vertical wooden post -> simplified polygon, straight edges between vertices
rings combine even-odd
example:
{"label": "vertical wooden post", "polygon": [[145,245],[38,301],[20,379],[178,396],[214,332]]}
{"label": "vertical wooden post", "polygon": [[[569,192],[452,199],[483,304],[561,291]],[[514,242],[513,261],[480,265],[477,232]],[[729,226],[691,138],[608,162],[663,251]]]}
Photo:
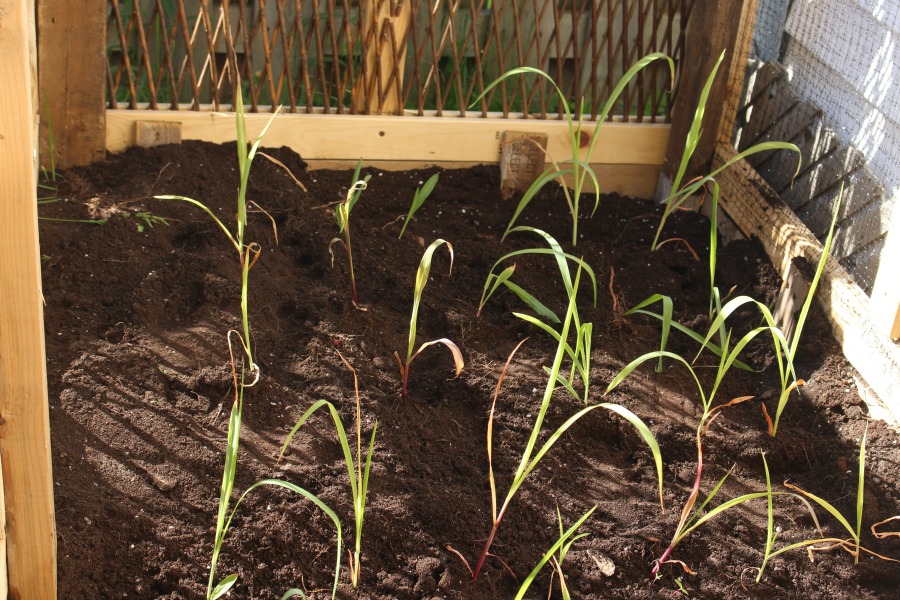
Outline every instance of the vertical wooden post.
{"label": "vertical wooden post", "polygon": [[36,75],[33,17],[34,0],[0,0],[0,173],[3,186],[0,196],[0,222],[4,225],[0,239],[0,288],[3,298],[0,308],[0,457],[5,498],[6,536],[10,598],[56,599],[56,545],[51,463],[47,390],[37,219],[35,159],[37,147],[35,133],[36,109],[33,98]]}
{"label": "vertical wooden post", "polygon": [[412,21],[411,0],[365,0],[361,3],[364,58],[355,93],[354,108],[358,113],[371,114],[401,114],[403,110],[402,88],[408,32]]}
{"label": "vertical wooden post", "polygon": [[895,224],[888,232],[880,256],[880,262],[871,295],[869,310],[873,321],[878,324],[879,333],[888,335],[893,341],[900,341],[900,278],[897,274],[897,265],[900,260],[900,231]]}
{"label": "vertical wooden post", "polygon": [[[5,512],[5,500],[2,477],[0,477],[0,598],[4,599],[8,598],[9,590],[8,580],[7,559],[6,523]],[[0,455],[0,473],[2,473],[2,455]]]}
{"label": "vertical wooden post", "polygon": [[[38,7],[39,108],[41,115],[41,163],[46,169],[53,165],[58,168],[88,164],[105,158],[106,31],[107,0],[85,0],[78,2],[67,0],[40,0]],[[54,161],[51,161],[51,132],[53,143]]]}
{"label": "vertical wooden post", "polygon": [[695,0],[687,23],[684,57],[680,70],[677,95],[672,110],[673,118],[669,143],[660,183],[660,194],[665,198],[679,165],[701,92],[721,52],[725,50],[726,54],[710,93],[705,111],[702,136],[685,175],[685,181],[708,171],[717,145],[730,143],[742,90],[759,0],[739,0],[724,2],[717,0]]}

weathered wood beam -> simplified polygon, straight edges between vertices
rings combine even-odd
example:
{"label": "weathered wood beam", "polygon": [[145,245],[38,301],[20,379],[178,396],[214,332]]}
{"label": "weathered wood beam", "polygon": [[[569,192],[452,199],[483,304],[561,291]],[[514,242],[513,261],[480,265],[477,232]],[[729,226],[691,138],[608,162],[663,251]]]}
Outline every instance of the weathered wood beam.
{"label": "weathered wood beam", "polygon": [[42,167],[64,168],[87,164],[105,158],[105,146],[106,42],[106,0],[87,0],[80,2],[65,0],[41,0],[37,6],[38,13],[39,110],[41,114],[40,153]]}
{"label": "weathered wood beam", "polygon": [[726,54],[710,92],[703,119],[704,132],[689,164],[684,180],[708,173],[717,144],[730,142],[740,102],[755,20],[758,0],[739,0],[724,2],[717,0],[695,0],[687,25],[684,58],[679,66],[677,95],[672,108],[672,130],[660,184],[661,200],[666,197],[680,163],[686,139],[692,123],[701,92],[722,51]]}
{"label": "weathered wood beam", "polygon": [[[882,323],[871,316],[869,308],[869,299],[834,257],[829,257],[818,287],[817,298],[846,357],[885,404],[896,422],[900,417],[900,348],[888,339]],[[801,256],[814,265],[818,263],[823,251],[822,245],[810,231],[747,162],[743,160],[736,163],[717,178],[721,188],[720,204],[747,236],[758,237],[782,278],[787,278],[792,260]],[[737,153],[733,146],[722,145],[717,151],[713,165],[722,165]]]}

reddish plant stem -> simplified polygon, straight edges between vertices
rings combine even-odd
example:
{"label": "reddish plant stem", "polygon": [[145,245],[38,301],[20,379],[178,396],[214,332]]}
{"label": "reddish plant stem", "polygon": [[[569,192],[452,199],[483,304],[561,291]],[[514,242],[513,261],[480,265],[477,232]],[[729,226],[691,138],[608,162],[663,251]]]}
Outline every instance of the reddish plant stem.
{"label": "reddish plant stem", "polygon": [[652,576],[657,574],[662,564],[666,563],[669,557],[674,550],[677,541],[683,530],[689,515],[694,506],[699,495],[699,491],[703,468],[702,437],[701,431],[698,431],[697,441],[698,451],[698,466],[694,484],[690,495],[683,509],[679,523],[671,542],[660,558],[656,562],[651,572]]}
{"label": "reddish plant stem", "polygon": [[506,509],[506,505],[504,505],[492,527],[491,531],[487,539],[484,547],[472,575],[472,580],[475,580],[478,576],[488,555],[489,549],[498,530]]}
{"label": "reddish plant stem", "polygon": [[402,384],[402,391],[401,396],[403,401],[406,401],[407,397],[407,393],[409,369],[408,363],[402,370],[403,371]]}

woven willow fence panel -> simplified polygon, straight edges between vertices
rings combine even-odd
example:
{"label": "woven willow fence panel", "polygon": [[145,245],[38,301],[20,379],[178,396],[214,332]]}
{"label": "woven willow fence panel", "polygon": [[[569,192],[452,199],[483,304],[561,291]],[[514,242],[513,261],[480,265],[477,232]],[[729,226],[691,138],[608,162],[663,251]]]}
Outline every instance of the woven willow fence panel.
{"label": "woven willow fence panel", "polygon": [[[511,78],[476,101],[497,76],[520,65],[538,68],[551,75],[571,102],[584,101],[585,112],[594,118],[625,69],[649,52],[664,52],[680,62],[684,46],[683,31],[694,0],[359,0],[110,0],[108,8],[108,107],[169,110],[229,110],[238,75],[249,110],[268,111],[280,105],[284,111],[348,114],[397,113],[446,116],[524,113],[539,117],[558,116],[562,109],[553,85],[533,75]],[[615,113],[641,121],[668,120],[670,83],[662,65],[641,74],[625,91]]]}

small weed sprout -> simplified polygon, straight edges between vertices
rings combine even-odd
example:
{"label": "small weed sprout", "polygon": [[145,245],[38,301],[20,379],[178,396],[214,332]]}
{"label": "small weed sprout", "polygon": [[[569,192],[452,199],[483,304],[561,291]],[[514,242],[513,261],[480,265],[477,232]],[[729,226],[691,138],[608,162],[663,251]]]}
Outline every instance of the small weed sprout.
{"label": "small weed sprout", "polygon": [[[584,532],[576,535],[577,531],[581,526],[599,506],[595,505],[576,521],[568,530],[564,530],[562,517],[557,506],[557,514],[559,522],[560,536],[554,544],[544,555],[522,584],[514,600],[522,600],[533,582],[541,570],[548,562],[552,562],[554,571],[559,577],[561,593],[563,600],[572,600],[566,584],[562,569],[562,565],[572,545],[580,539],[591,534]],[[552,592],[552,577],[551,579],[551,594]]]}
{"label": "small weed sprout", "polygon": [[356,427],[357,447],[356,460],[354,461],[346,432],[340,417],[334,405],[327,401],[321,400],[313,404],[300,418],[285,439],[279,457],[279,461],[301,426],[320,408],[327,407],[330,412],[344,454],[344,458],[348,473],[353,503],[355,523],[355,549],[349,556],[351,583],[355,589],[359,585],[361,542],[371,463],[377,429],[377,421],[375,421],[363,467],[362,449],[361,410],[357,374],[343,355],[337,352],[346,367],[353,374],[356,405]]}
{"label": "small weed sprout", "polygon": [[406,228],[415,214],[424,203],[433,191],[439,179],[439,173],[435,173],[419,188],[416,189],[413,200],[400,232],[398,239],[401,239]]}
{"label": "small weed sprout", "polygon": [[408,381],[411,363],[425,348],[437,344],[442,344],[450,350],[455,364],[455,376],[458,376],[464,367],[464,363],[460,349],[455,343],[447,338],[442,338],[425,342],[414,352],[415,345],[418,313],[422,295],[429,276],[433,254],[439,246],[446,244],[450,255],[450,268],[452,272],[453,258],[453,249],[450,243],[442,239],[437,239],[426,248],[417,271],[414,293],[413,305],[409,328],[408,345],[405,362],[395,350],[394,354],[399,367],[402,384],[402,398],[405,402],[407,397]]}
{"label": "small weed sprout", "polygon": [[334,263],[334,255],[332,251],[332,247],[336,242],[343,247],[348,257],[353,307],[362,310],[366,309],[359,307],[353,262],[350,229],[350,215],[372,176],[368,175],[362,180],[359,179],[363,159],[359,159],[353,177],[353,182],[348,190],[344,201],[337,204],[335,208],[335,215],[339,231],[340,237],[333,238],[329,244],[329,253],[332,259],[332,268]]}
{"label": "small weed sprout", "polygon": [[487,450],[492,511],[492,527],[473,573],[473,580],[478,576],[507,509],[517,492],[540,461],[566,431],[583,417],[598,408],[609,410],[624,418],[636,428],[653,453],[659,481],[659,496],[662,504],[662,460],[658,444],[647,426],[627,408],[611,403],[594,404],[581,409],[567,420],[546,439],[540,449],[534,452],[541,433],[553,393],[560,379],[560,371],[563,360],[567,353],[565,341],[573,324],[577,291],[582,270],[580,265],[576,272],[561,333],[543,397],[531,434],[502,506],[498,512],[496,485],[493,474],[492,459],[493,421],[497,398],[508,368],[515,354],[524,341],[519,344],[510,355],[499,378],[488,420],[487,435]]}
{"label": "small weed sprout", "polygon": [[[599,182],[588,161],[596,144],[601,127],[608,117],[628,83],[643,69],[653,62],[662,59],[666,60],[670,68],[672,81],[674,84],[675,72],[674,60],[661,53],[652,53],[642,58],[623,75],[598,114],[592,133],[585,132],[584,113],[584,99],[581,100],[577,115],[573,115],[566,96],[551,77],[544,71],[531,67],[519,67],[506,72],[489,85],[481,95],[473,101],[472,106],[478,102],[496,86],[508,78],[523,74],[533,74],[548,80],[556,91],[563,109],[568,127],[571,158],[560,164],[555,162],[540,175],[524,194],[515,211],[504,237],[509,233],[521,213],[543,187],[551,181],[557,181],[563,190],[572,219],[572,245],[577,246],[579,209],[580,198],[589,178],[593,186],[594,206],[591,216],[595,213],[599,205],[600,195],[600,187]],[[565,180],[565,176],[571,176],[573,184],[571,193]],[[590,140],[585,144],[584,139]]]}
{"label": "small weed sprout", "polygon": [[[170,224],[166,218],[154,214],[148,211],[138,211],[132,215],[139,221],[136,224],[136,229],[139,233],[143,233],[147,228],[151,229],[158,224],[169,226]],[[131,216],[131,213],[123,212],[122,214],[126,217]]]}

